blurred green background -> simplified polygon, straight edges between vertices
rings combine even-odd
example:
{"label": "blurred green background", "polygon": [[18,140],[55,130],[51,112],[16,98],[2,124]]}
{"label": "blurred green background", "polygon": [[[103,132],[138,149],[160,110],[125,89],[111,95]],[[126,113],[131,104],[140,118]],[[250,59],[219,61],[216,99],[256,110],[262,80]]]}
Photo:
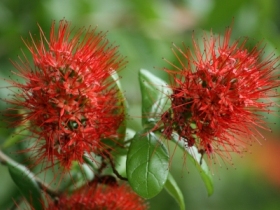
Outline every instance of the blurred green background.
{"label": "blurred green background", "polygon": [[[21,48],[26,49],[20,37],[27,40],[29,33],[38,35],[38,23],[48,35],[52,20],[58,21],[64,18],[72,23],[77,28],[90,25],[94,28],[97,24],[99,30],[108,31],[108,37],[111,41],[120,46],[119,50],[122,55],[126,56],[129,62],[121,73],[123,88],[130,106],[130,115],[140,117],[141,101],[137,75],[140,68],[144,68],[150,70],[167,81],[166,75],[159,69],[167,65],[163,59],[163,57],[171,61],[175,60],[171,47],[173,43],[180,46],[183,41],[189,46],[193,32],[198,40],[203,32],[211,30],[215,33],[223,33],[227,26],[233,25],[233,39],[245,36],[249,37],[256,41],[262,41],[267,44],[266,51],[280,53],[280,14],[280,0],[274,0],[154,0],[56,0],[32,0],[0,0],[0,77],[11,76],[12,65],[9,60],[17,60],[17,55],[21,55]],[[173,159],[172,172],[184,194],[187,209],[218,210],[244,210],[266,210],[280,209],[280,163],[279,118],[271,115],[267,117],[274,133],[265,133],[267,141],[262,141],[262,147],[257,142],[244,157],[238,156],[234,158],[234,166],[214,166],[214,194],[209,198],[198,173],[189,161],[184,168],[183,163],[182,154],[176,154]],[[0,165],[0,209],[8,209],[13,201],[17,199],[18,192],[7,171],[6,167]],[[174,200],[164,191],[150,201],[150,210],[175,210],[179,208]],[[1,128],[0,143],[2,144],[11,131],[7,129],[5,123],[1,121]],[[140,129],[140,119],[130,120],[130,126],[135,129]],[[7,98],[11,92],[5,88],[1,88],[0,98]],[[18,156],[11,149],[3,151],[17,160]],[[1,110],[5,110],[6,104],[1,101]],[[1,87],[6,87],[5,81],[1,80]]]}

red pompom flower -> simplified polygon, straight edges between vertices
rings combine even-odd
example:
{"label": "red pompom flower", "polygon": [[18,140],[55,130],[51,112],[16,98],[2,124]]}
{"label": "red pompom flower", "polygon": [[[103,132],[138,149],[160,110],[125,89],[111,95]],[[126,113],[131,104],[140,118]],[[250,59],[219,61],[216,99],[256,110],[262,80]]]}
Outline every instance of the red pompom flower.
{"label": "red pompom flower", "polygon": [[[169,75],[172,81],[170,85],[173,91],[170,97],[171,101],[171,105],[170,109],[162,114],[161,121],[163,124],[163,132],[166,137],[170,139],[175,131],[186,144],[187,148],[196,145],[201,152],[205,153],[209,156],[216,154],[230,158],[228,152],[235,152],[239,153],[259,135],[261,135],[256,128],[266,128],[260,112],[270,112],[273,105],[271,98],[277,96],[276,89],[279,85],[275,71],[275,67],[279,59],[271,55],[262,60],[263,50],[255,46],[252,50],[247,50],[245,46],[247,40],[242,41],[238,40],[230,44],[231,29],[228,29],[223,37],[211,35],[209,36],[205,35],[203,49],[200,48],[197,42],[193,39],[194,53],[188,48],[181,49],[175,46],[175,54],[181,66],[173,64],[171,69],[166,68],[164,69]],[[246,142],[243,137],[247,138]]]}
{"label": "red pompom flower", "polygon": [[62,210],[77,210],[75,209],[84,210],[146,210],[148,207],[144,200],[131,190],[132,189],[125,185],[117,186],[119,185],[109,185],[97,184],[99,185],[87,186],[82,189],[76,192],[69,196],[62,195],[56,202],[49,205],[46,209],[55,210],[57,209]]}
{"label": "red pompom flower", "polygon": [[94,30],[88,29],[89,30],[80,29],[72,37],[69,22],[61,20],[57,33],[55,29],[55,23],[52,24],[49,41],[40,27],[40,40],[36,41],[31,35],[32,43],[25,43],[33,57],[33,65],[29,62],[26,56],[19,62],[14,64],[19,72],[13,73],[26,80],[23,83],[10,81],[14,87],[18,88],[19,93],[15,93],[13,100],[8,101],[15,105],[15,109],[20,110],[20,114],[15,116],[12,123],[16,127],[22,124],[27,125],[26,129],[30,131],[35,140],[27,150],[32,151],[35,164],[47,161],[49,164],[53,165],[58,162],[67,169],[71,167],[71,162],[75,160],[82,164],[84,153],[94,153],[100,155],[107,153],[109,149],[107,145],[102,142],[103,139],[110,139],[117,142],[118,136],[118,129],[124,120],[123,105],[116,82],[111,76],[121,68],[124,64],[123,59],[117,54],[117,47],[111,46],[105,37],[105,33],[98,33]]}

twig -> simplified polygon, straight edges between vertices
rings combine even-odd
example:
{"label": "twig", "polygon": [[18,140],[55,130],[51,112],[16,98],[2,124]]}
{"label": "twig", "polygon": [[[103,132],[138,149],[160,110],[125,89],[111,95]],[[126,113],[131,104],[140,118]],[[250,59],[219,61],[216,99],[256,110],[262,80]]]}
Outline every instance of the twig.
{"label": "twig", "polygon": [[103,158],[102,157],[102,161],[101,165],[98,170],[98,174],[101,174],[104,169],[104,167],[105,169],[107,165]]}
{"label": "twig", "polygon": [[115,165],[113,161],[110,156],[111,155],[106,154],[105,155],[108,159],[110,163],[110,164],[112,167],[113,173],[121,180],[128,181],[128,179],[120,175],[118,171],[116,170]]}

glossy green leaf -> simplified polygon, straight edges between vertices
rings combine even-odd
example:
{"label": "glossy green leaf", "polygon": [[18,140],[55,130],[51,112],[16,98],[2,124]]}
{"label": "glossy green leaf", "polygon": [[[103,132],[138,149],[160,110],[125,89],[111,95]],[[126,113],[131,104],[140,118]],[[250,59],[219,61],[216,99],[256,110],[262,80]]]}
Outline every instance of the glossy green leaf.
{"label": "glossy green leaf", "polygon": [[168,176],[169,156],[166,147],[157,138],[154,133],[139,133],[135,135],[132,141],[128,152],[126,166],[126,171],[128,180],[131,186],[136,193],[145,198],[151,198],[158,194],[163,188]]}
{"label": "glossy green leaf", "polygon": [[127,156],[125,155],[121,156],[117,156],[115,160],[115,168],[121,176],[126,178],[127,177],[126,172],[126,164]]}
{"label": "glossy green leaf", "polygon": [[205,160],[203,159],[202,154],[199,153],[197,148],[194,146],[193,146],[190,148],[185,146],[183,140],[181,139],[179,139],[179,137],[175,135],[173,135],[173,139],[178,145],[181,148],[185,151],[187,152],[189,160],[190,158],[191,162],[193,162],[195,166],[198,170],[203,181],[205,185],[209,196],[213,194],[214,188],[213,184],[212,175],[207,165]]}
{"label": "glossy green leaf", "polygon": [[[118,95],[120,103],[119,104],[119,110],[117,110],[121,113],[123,112],[125,116],[126,114],[128,105],[125,97],[119,80],[120,80],[119,76],[118,76],[117,72],[114,72],[111,76],[115,82],[118,89]],[[124,119],[121,124],[118,130],[118,134],[119,133],[122,140],[124,140],[126,129],[126,120]]]}
{"label": "glossy green leaf", "polygon": [[141,92],[142,100],[142,125],[146,125],[156,120],[157,117],[166,110],[167,107],[170,107],[170,101],[169,101],[167,96],[171,94],[171,90],[164,81],[159,78],[148,71],[143,69],[141,69],[139,73],[139,80]]}
{"label": "glossy green leaf", "polygon": [[85,163],[89,165],[89,168],[90,166],[92,170],[98,170],[98,167],[95,161],[97,161],[94,159],[97,159],[92,157],[87,153],[86,152],[83,156],[83,159]]}
{"label": "glossy green leaf", "polygon": [[[65,174],[63,178],[63,182],[60,183],[59,189],[62,193],[62,191],[72,192],[78,189],[87,184],[94,179],[95,174],[94,173],[94,172],[98,167],[88,154],[83,155],[83,159],[85,163],[81,164],[77,161],[73,161],[71,167],[70,171],[66,174]],[[100,161],[100,159],[99,159],[95,161]]]}
{"label": "glossy green leaf", "polygon": [[199,153],[197,148],[193,146],[191,149],[187,149],[188,151],[189,157],[194,164],[198,170],[203,181],[206,187],[208,194],[208,196],[212,195],[214,191],[214,187],[213,182],[212,175],[207,165],[205,160],[202,158],[202,154]]}
{"label": "glossy green leaf", "polygon": [[165,184],[165,188],[170,195],[172,195],[179,205],[180,206],[180,210],[185,210],[185,204],[183,195],[181,191],[173,177],[169,172],[168,178]]}
{"label": "glossy green leaf", "polygon": [[131,139],[135,136],[136,133],[137,132],[129,128],[127,128],[126,131],[125,141],[127,141]]}
{"label": "glossy green leaf", "polygon": [[70,173],[69,174],[69,180],[67,190],[71,192],[72,191],[76,190],[81,187],[87,184],[94,179],[94,174],[93,170],[89,164],[79,164],[78,162],[74,161],[72,164]]}
{"label": "glossy green leaf", "polygon": [[21,193],[34,209],[38,210],[43,209],[41,191],[37,182],[36,183],[35,175],[24,166],[17,163],[11,160],[10,159],[7,163],[10,175],[14,182],[17,186]]}
{"label": "glossy green leaf", "polygon": [[[110,86],[114,89],[116,89],[118,98],[118,102],[115,106],[119,108],[116,110],[116,114],[121,114],[122,112],[125,117],[126,116],[127,110],[127,102],[123,93],[120,82],[120,79],[116,71],[111,74],[110,82],[112,82],[112,86]],[[126,133],[126,118],[124,117],[123,121],[121,122],[119,127],[117,131],[119,135],[118,134],[118,139],[112,139],[114,140],[110,139],[112,138],[102,139],[102,143],[108,146],[108,148],[114,148],[113,152],[114,151],[116,153],[126,153],[126,151],[122,151],[122,147],[116,146],[123,143]],[[121,151],[116,151],[119,150]]]}

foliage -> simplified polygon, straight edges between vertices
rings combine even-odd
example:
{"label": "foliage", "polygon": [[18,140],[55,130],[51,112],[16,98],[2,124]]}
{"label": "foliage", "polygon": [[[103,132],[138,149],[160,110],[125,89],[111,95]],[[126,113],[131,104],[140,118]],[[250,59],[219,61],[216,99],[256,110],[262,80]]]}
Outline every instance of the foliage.
{"label": "foliage", "polygon": [[[26,41],[29,30],[36,40],[39,40],[37,22],[47,35],[51,20],[59,21],[64,18],[77,28],[81,26],[98,25],[98,30],[109,31],[107,35],[109,40],[119,45],[119,54],[126,55],[129,62],[119,73],[120,77],[113,76],[113,80],[118,81],[123,87],[117,91],[124,104],[120,104],[123,110],[127,100],[129,104],[126,113],[128,117],[119,128],[122,141],[126,142],[125,149],[119,148],[112,154],[116,161],[112,164],[105,154],[106,164],[109,168],[115,165],[117,172],[127,179],[134,190],[143,197],[151,199],[151,209],[188,208],[192,209],[205,208],[212,205],[214,209],[220,208],[235,209],[241,205],[233,201],[230,208],[222,197],[224,191],[234,193],[238,187],[238,181],[233,181],[229,177],[238,179],[241,183],[246,182],[243,192],[252,196],[244,206],[249,206],[253,208],[272,208],[280,204],[273,186],[260,184],[253,172],[240,164],[241,172],[227,174],[222,170],[218,173],[218,177],[228,177],[215,184],[215,193],[210,199],[206,196],[213,194],[213,166],[203,159],[203,155],[196,146],[191,150],[187,149],[177,136],[173,136],[172,140],[187,157],[183,160],[176,150],[171,149],[169,144],[159,130],[154,129],[160,118],[160,114],[167,110],[170,105],[169,95],[173,93],[165,81],[170,81],[166,73],[157,69],[167,65],[165,59],[159,59],[163,56],[176,66],[179,62],[170,48],[170,43],[174,42],[178,46],[183,40],[187,46],[191,44],[193,29],[195,38],[199,43],[201,29],[215,33],[223,33],[225,27],[231,25],[233,29],[232,39],[247,36],[267,43],[266,51],[278,54],[280,42],[277,29],[280,23],[277,13],[277,1],[273,0],[245,1],[239,1],[229,4],[220,0],[205,1],[130,1],[126,0],[118,1],[77,1],[72,0],[68,2],[51,0],[47,2],[40,1],[32,2],[31,7],[19,1],[4,1],[0,3],[0,25],[1,41],[0,58],[1,78],[14,77],[8,71],[13,68],[8,59],[15,60],[17,54],[21,54],[20,47],[26,53],[27,59],[31,59],[21,41],[20,36]],[[37,185],[33,177],[50,180],[57,179],[62,170],[55,168],[54,173],[40,174],[40,165],[30,171],[21,165],[17,165],[17,170],[9,165],[9,170],[5,167],[0,166],[1,181],[0,198],[0,209],[9,208],[13,202],[12,198],[19,202],[22,193],[28,202],[30,197],[27,192],[22,192],[23,186],[28,185],[31,191],[37,191]],[[6,129],[6,123],[7,119],[0,120],[1,141],[2,151],[20,163],[24,163],[28,154],[16,153],[26,147],[24,140],[30,135],[21,127]],[[78,166],[74,164],[71,173],[79,173],[79,168],[88,168],[97,174],[99,158],[94,156],[88,159]],[[0,93],[4,101],[12,99],[11,91],[3,88]],[[180,176],[181,171],[185,169],[178,162],[187,161],[187,169],[191,175]],[[134,137],[127,137],[125,126],[137,131]],[[50,188],[65,184],[60,180],[51,182]],[[85,179],[86,171],[75,175],[79,179]],[[103,174],[116,174],[112,169],[104,169]],[[268,115],[268,121],[278,122],[274,115]],[[175,200],[161,193],[164,188]],[[234,194],[226,199],[231,203],[231,197],[236,200],[239,195]],[[253,177],[256,182],[246,181],[244,177]],[[7,104],[2,102],[0,110],[6,110]],[[247,47],[255,46],[255,41],[249,41]],[[19,178],[19,170],[27,174]],[[118,144],[113,145],[104,140],[106,144],[113,148]],[[257,196],[264,198],[255,203]],[[137,71],[142,68],[150,70],[140,70],[137,78]],[[93,175],[86,178],[93,181]],[[202,188],[201,183],[205,184],[206,190]],[[17,183],[18,178],[23,181]],[[148,151],[142,148],[151,148]],[[272,125],[273,130],[277,127]]]}

